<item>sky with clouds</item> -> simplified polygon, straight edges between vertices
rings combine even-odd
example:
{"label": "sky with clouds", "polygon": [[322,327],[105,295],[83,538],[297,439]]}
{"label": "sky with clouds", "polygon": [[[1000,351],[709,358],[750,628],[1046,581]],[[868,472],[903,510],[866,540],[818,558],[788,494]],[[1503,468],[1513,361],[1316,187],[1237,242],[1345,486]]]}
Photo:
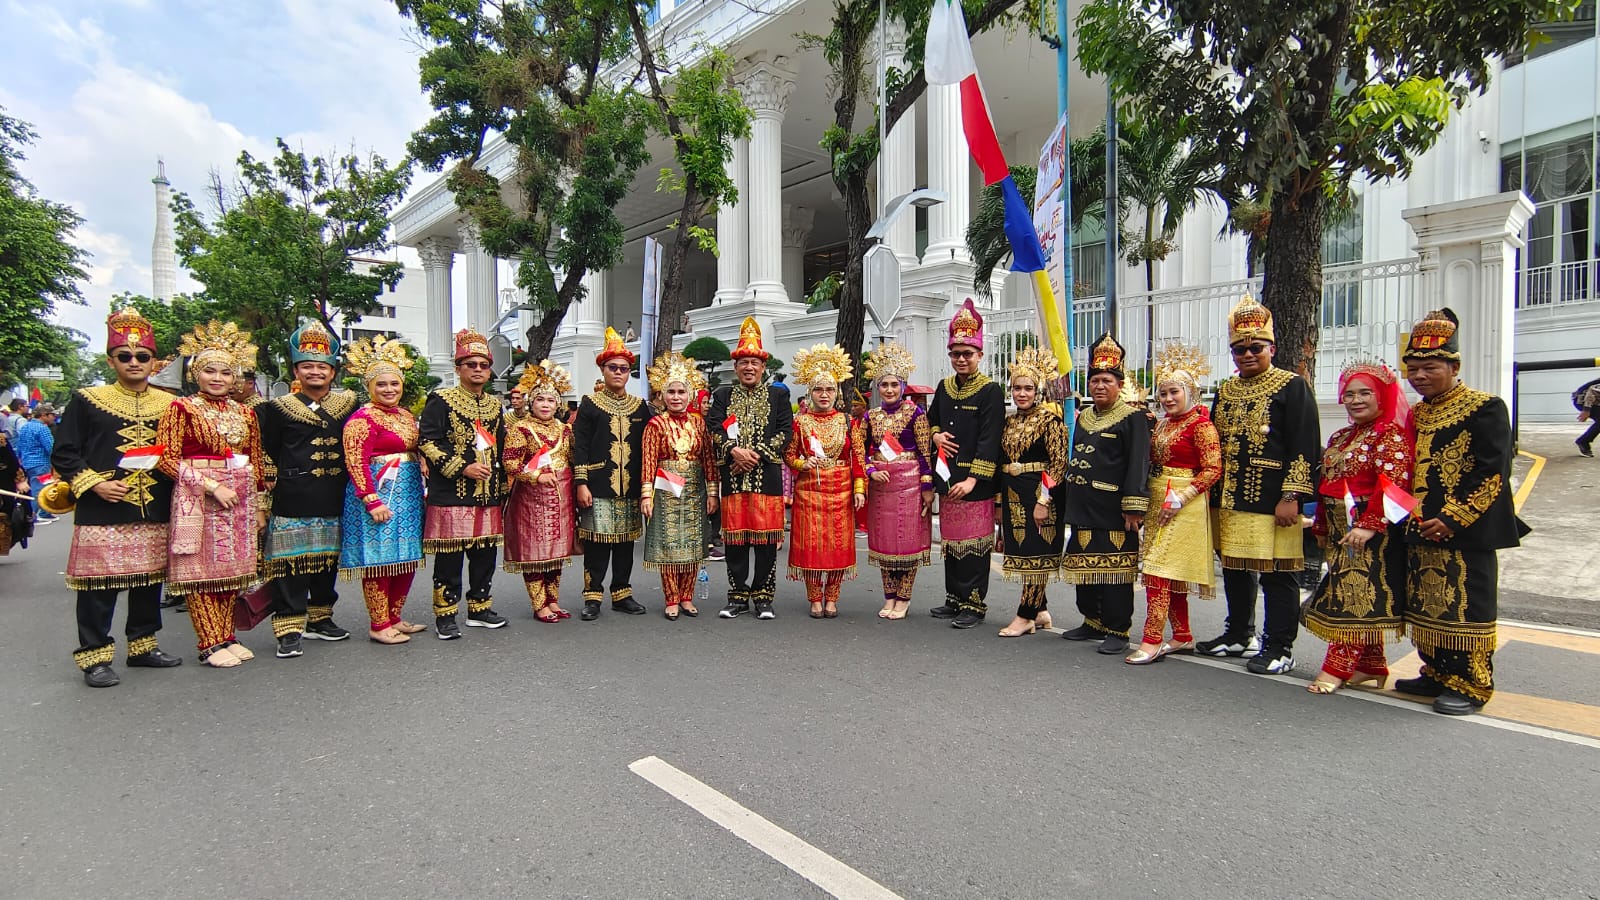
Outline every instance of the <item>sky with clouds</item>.
{"label": "sky with clouds", "polygon": [[[95,336],[101,330],[109,298],[121,292],[151,293],[150,259],[155,213],[153,178],[158,157],[164,159],[173,189],[201,195],[214,168],[228,173],[241,150],[270,157],[277,136],[311,154],[357,149],[395,161],[403,155],[406,139],[430,111],[418,88],[416,35],[388,0],[0,0],[0,105],[40,134],[21,169],[45,197],[71,205],[84,218],[76,242],[91,253],[85,306],[62,309],[57,321]],[[179,291],[198,288],[180,269]]]}

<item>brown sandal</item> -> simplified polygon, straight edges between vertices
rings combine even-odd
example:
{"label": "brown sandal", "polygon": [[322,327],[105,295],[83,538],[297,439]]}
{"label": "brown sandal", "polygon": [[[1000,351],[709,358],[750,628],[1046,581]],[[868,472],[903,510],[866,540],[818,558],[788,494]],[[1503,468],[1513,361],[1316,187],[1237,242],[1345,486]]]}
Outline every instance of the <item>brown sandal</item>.
{"label": "brown sandal", "polygon": [[243,662],[230,651],[226,645],[220,645],[200,655],[202,663],[208,666],[218,668],[226,668],[238,666]]}
{"label": "brown sandal", "polygon": [[382,644],[392,645],[410,642],[410,637],[406,634],[400,632],[393,626],[377,631],[369,631],[369,636],[372,641]]}

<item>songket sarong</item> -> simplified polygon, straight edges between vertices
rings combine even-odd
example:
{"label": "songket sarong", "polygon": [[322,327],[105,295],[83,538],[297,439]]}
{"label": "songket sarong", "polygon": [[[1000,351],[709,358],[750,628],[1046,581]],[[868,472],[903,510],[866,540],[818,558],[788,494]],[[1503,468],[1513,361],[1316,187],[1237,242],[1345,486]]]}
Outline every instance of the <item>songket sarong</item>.
{"label": "songket sarong", "polygon": [[288,517],[274,516],[269,521],[263,544],[263,558],[261,576],[266,579],[275,579],[290,575],[313,574],[337,568],[340,552],[340,519],[336,517]]}
{"label": "songket sarong", "polygon": [[572,495],[572,474],[570,469],[555,471],[555,485],[515,481],[507,509],[503,569],[512,573],[557,572],[568,564],[576,551],[575,532],[576,519]]}
{"label": "songket sarong", "polygon": [[742,492],[724,496],[720,501],[720,514],[724,544],[731,545],[781,544],[784,532],[784,497],[748,492]]}
{"label": "songket sarong", "polygon": [[1222,559],[1222,568],[1260,572],[1300,572],[1304,566],[1303,530],[1300,523],[1285,527],[1277,526],[1274,515],[1222,509],[1214,510],[1213,535]]}
{"label": "songket sarong", "polygon": [[905,570],[928,564],[930,560],[931,536],[931,518],[921,513],[921,497],[923,490],[918,459],[876,463],[877,472],[887,472],[889,479],[886,484],[868,480],[867,506],[868,562],[886,570]]}
{"label": "songket sarong", "polygon": [[995,542],[994,501],[990,499],[976,501],[952,500],[946,497],[940,499],[939,503],[942,556],[946,559],[989,554],[993,552]]}
{"label": "songket sarong", "polygon": [[1327,573],[1304,608],[1302,620],[1308,630],[1327,642],[1360,645],[1379,645],[1404,633],[1403,613],[1406,570],[1406,550],[1397,527],[1378,532],[1358,553],[1337,544],[1349,531],[1349,517],[1343,503],[1324,496],[1317,512],[1327,528]]}
{"label": "songket sarong", "polygon": [[[403,454],[393,480],[377,490],[378,496],[391,511],[391,520],[381,524],[373,521],[351,485],[347,486],[341,520],[341,549],[339,567],[344,578],[380,578],[413,572],[420,567],[423,558],[422,539],[424,511],[422,470],[412,453]],[[381,456],[370,461],[370,475],[375,484],[381,466],[391,457]]]}
{"label": "songket sarong", "polygon": [[1214,569],[1211,519],[1204,496],[1184,505],[1173,519],[1165,525],[1157,525],[1157,515],[1169,489],[1181,493],[1191,484],[1193,477],[1189,470],[1164,468],[1149,482],[1150,514],[1145,517],[1142,570],[1144,575],[1167,579],[1170,589],[1210,598],[1214,597]]}
{"label": "songket sarong", "polygon": [[[258,540],[256,525],[256,478],[250,466],[231,468],[219,460],[213,467],[208,460],[182,460],[173,498],[167,583],[169,595],[231,592],[248,586],[257,580]],[[201,487],[206,477],[233,491],[239,499],[231,509],[225,509]]]}
{"label": "songket sarong", "polygon": [[426,553],[448,553],[480,547],[497,547],[503,542],[503,525],[501,506],[440,506],[428,505],[424,514],[423,548]]}
{"label": "songket sarong", "polygon": [[1062,563],[1062,581],[1077,585],[1118,584],[1132,584],[1138,579],[1139,563],[1139,533],[1122,530],[1073,528],[1067,541]]}
{"label": "songket sarong", "polygon": [[792,540],[789,553],[789,578],[799,581],[804,573],[843,572],[847,578],[856,575],[855,521],[852,506],[852,478],[848,462],[832,461],[836,464],[796,472],[791,528]]}
{"label": "songket sarong", "polygon": [[118,590],[160,583],[165,580],[170,537],[168,524],[143,522],[131,524],[75,526],[65,573],[67,586],[75,590]]}
{"label": "songket sarong", "polygon": [[646,521],[644,565],[647,570],[679,574],[697,572],[705,555],[707,518],[706,513],[706,487],[700,462],[691,460],[660,460],[659,467],[682,477],[685,483],[681,496],[675,497],[669,490],[654,490],[652,516]]}
{"label": "songket sarong", "polygon": [[636,541],[643,535],[643,521],[638,498],[606,498],[594,497],[591,507],[578,511],[578,537],[585,542],[608,543],[624,543]]}

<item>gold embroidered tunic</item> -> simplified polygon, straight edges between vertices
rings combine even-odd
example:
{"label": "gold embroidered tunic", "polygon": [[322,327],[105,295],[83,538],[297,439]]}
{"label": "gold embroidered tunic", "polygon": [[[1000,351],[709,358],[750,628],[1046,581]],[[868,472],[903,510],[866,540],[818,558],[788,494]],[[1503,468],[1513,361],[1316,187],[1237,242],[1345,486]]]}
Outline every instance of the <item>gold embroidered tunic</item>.
{"label": "gold embroidered tunic", "polygon": [[[1008,416],[1002,435],[997,502],[1004,559],[1002,571],[1006,579],[1030,584],[1044,584],[1059,572],[1066,528],[1061,523],[1066,498],[1064,481],[1069,459],[1069,441],[1065,424],[1052,412],[1037,406]],[[1048,515],[1042,526],[1035,521],[1033,511],[1042,496],[1047,499]],[[1046,491],[1042,483],[1047,472],[1055,487]]]}
{"label": "gold embroidered tunic", "polygon": [[1211,505],[1217,512],[1217,535],[1224,568],[1260,571],[1299,571],[1303,566],[1302,526],[1276,527],[1274,520],[1276,506],[1291,491],[1299,502],[1308,500],[1314,493],[1321,450],[1320,423],[1315,399],[1303,377],[1277,367],[1255,376],[1230,378],[1220,384],[1211,415],[1221,442],[1223,478],[1211,493]]}

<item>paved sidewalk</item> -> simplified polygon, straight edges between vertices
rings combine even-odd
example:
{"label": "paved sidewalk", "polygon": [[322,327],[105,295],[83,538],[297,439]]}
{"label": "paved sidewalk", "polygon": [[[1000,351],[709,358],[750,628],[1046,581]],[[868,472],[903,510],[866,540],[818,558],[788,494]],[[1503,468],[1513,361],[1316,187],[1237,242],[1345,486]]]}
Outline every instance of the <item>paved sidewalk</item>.
{"label": "paved sidewalk", "polygon": [[1542,462],[1522,454],[1516,461],[1514,479],[1520,491],[1532,474],[1520,515],[1534,529],[1519,548],[1501,552],[1501,617],[1600,629],[1600,514],[1600,460],[1580,456],[1573,442],[1583,428],[1576,421],[1570,425],[1524,424],[1521,429],[1521,451],[1542,458]]}

